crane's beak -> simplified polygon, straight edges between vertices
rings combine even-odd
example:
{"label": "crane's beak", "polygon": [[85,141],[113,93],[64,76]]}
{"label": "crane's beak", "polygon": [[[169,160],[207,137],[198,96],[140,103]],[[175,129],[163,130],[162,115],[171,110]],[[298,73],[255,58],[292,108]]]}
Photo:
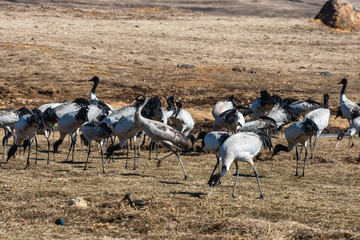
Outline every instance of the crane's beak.
{"label": "crane's beak", "polygon": [[211,186],[208,193],[208,197],[210,197],[214,189],[214,186]]}
{"label": "crane's beak", "polygon": [[340,142],[340,140],[338,140],[335,146],[335,149],[337,147]]}

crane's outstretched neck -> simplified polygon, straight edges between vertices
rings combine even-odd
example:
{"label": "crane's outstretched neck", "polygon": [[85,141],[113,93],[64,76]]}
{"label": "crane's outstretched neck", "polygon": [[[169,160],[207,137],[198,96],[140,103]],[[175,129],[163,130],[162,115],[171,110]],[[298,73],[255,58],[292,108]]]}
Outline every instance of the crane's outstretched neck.
{"label": "crane's outstretched neck", "polygon": [[283,151],[288,152],[292,150],[292,147],[289,149],[290,148],[283,145],[279,144],[275,146],[274,151],[270,159],[271,159],[277,154],[281,151]]}
{"label": "crane's outstretched neck", "polygon": [[324,108],[327,109],[329,108],[329,95],[328,94],[324,94]]}
{"label": "crane's outstretched neck", "polygon": [[144,124],[144,118],[141,114],[141,112],[143,108],[144,107],[146,102],[146,98],[143,94],[139,95],[135,98],[137,107],[135,114],[135,123],[140,127],[142,127]]}
{"label": "crane's outstretched neck", "polygon": [[341,89],[341,94],[339,95],[344,95],[345,93],[345,92],[347,85],[347,79],[346,78],[342,79],[342,81],[337,84],[343,84],[342,91]]}
{"label": "crane's outstretched neck", "polygon": [[211,176],[208,182],[209,186],[213,188],[216,186],[220,179],[220,178],[224,176],[227,172],[228,171],[226,166],[223,166],[221,171],[220,172],[216,174]]}
{"label": "crane's outstretched neck", "polygon": [[88,81],[93,81],[94,83],[94,84],[91,90],[89,99],[91,100],[89,101],[94,101],[99,100],[96,96],[96,90],[99,83],[99,78],[96,76],[93,77],[93,78]]}

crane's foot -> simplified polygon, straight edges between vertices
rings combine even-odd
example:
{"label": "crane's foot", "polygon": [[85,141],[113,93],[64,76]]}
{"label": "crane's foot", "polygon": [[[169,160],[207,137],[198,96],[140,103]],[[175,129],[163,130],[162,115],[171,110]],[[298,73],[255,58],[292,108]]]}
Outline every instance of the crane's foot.
{"label": "crane's foot", "polygon": [[188,179],[188,175],[185,175],[184,180],[187,180]]}
{"label": "crane's foot", "polygon": [[236,195],[234,194],[231,196],[234,198],[236,198]]}
{"label": "crane's foot", "polygon": [[257,198],[255,199],[260,200],[264,199],[263,194],[262,194]]}

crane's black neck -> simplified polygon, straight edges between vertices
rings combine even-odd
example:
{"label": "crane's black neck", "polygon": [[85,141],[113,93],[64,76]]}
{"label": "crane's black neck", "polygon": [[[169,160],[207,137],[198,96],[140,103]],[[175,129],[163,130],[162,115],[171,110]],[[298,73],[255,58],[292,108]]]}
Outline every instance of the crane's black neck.
{"label": "crane's black neck", "polygon": [[328,109],[329,107],[329,95],[328,94],[324,94],[324,108]]}
{"label": "crane's black neck", "polygon": [[221,171],[220,172],[216,174],[211,176],[208,182],[209,186],[211,187],[215,187],[219,181],[221,177],[222,177],[227,173],[227,169],[226,166],[223,166]]}
{"label": "crane's black neck", "polygon": [[292,150],[287,147],[283,145],[279,144],[277,144],[274,149],[273,153],[270,159],[271,159],[277,154],[281,151],[290,152],[288,151]]}
{"label": "crane's black neck", "polygon": [[344,81],[342,82],[343,86],[341,92],[342,95],[346,93],[345,92],[347,85],[347,81]]}
{"label": "crane's black neck", "polygon": [[94,80],[93,78],[94,84],[91,91],[94,95],[96,92],[97,87],[99,83],[99,79],[98,78],[94,78]]}

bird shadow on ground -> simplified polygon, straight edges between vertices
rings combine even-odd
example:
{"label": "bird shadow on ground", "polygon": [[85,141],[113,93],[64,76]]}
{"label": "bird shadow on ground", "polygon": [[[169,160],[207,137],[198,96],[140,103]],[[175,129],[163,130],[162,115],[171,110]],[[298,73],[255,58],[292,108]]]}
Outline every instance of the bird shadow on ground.
{"label": "bird shadow on ground", "polygon": [[[239,174],[239,177],[251,177],[256,178],[256,176],[255,175],[247,174]],[[260,176],[260,175],[257,177],[262,178],[266,178],[266,176]],[[236,176],[236,173],[233,173],[235,174],[231,174],[234,176]]]}
{"label": "bird shadow on ground", "polygon": [[154,177],[150,175],[144,175],[136,173],[123,173],[119,175],[124,176],[132,176],[147,177]]}
{"label": "bird shadow on ground", "polygon": [[200,153],[194,152],[190,152],[188,153],[182,153],[181,156],[199,156],[202,154]]}
{"label": "bird shadow on ground", "polygon": [[161,183],[171,185],[182,185],[183,183],[178,182],[174,182],[162,181],[158,181]]}
{"label": "bird shadow on ground", "polygon": [[[80,164],[84,164],[87,162],[83,161],[61,161],[56,163],[67,164],[76,165]],[[89,161],[88,164],[89,164],[93,163]]]}
{"label": "bird shadow on ground", "polygon": [[55,172],[70,172],[70,170],[64,169],[57,169],[59,170],[55,170]]}
{"label": "bird shadow on ground", "polygon": [[208,195],[207,194],[199,192],[194,192],[196,193],[192,192],[170,192],[175,195],[179,194],[184,195],[188,195],[192,197],[201,198],[203,198],[200,196],[204,195]]}

